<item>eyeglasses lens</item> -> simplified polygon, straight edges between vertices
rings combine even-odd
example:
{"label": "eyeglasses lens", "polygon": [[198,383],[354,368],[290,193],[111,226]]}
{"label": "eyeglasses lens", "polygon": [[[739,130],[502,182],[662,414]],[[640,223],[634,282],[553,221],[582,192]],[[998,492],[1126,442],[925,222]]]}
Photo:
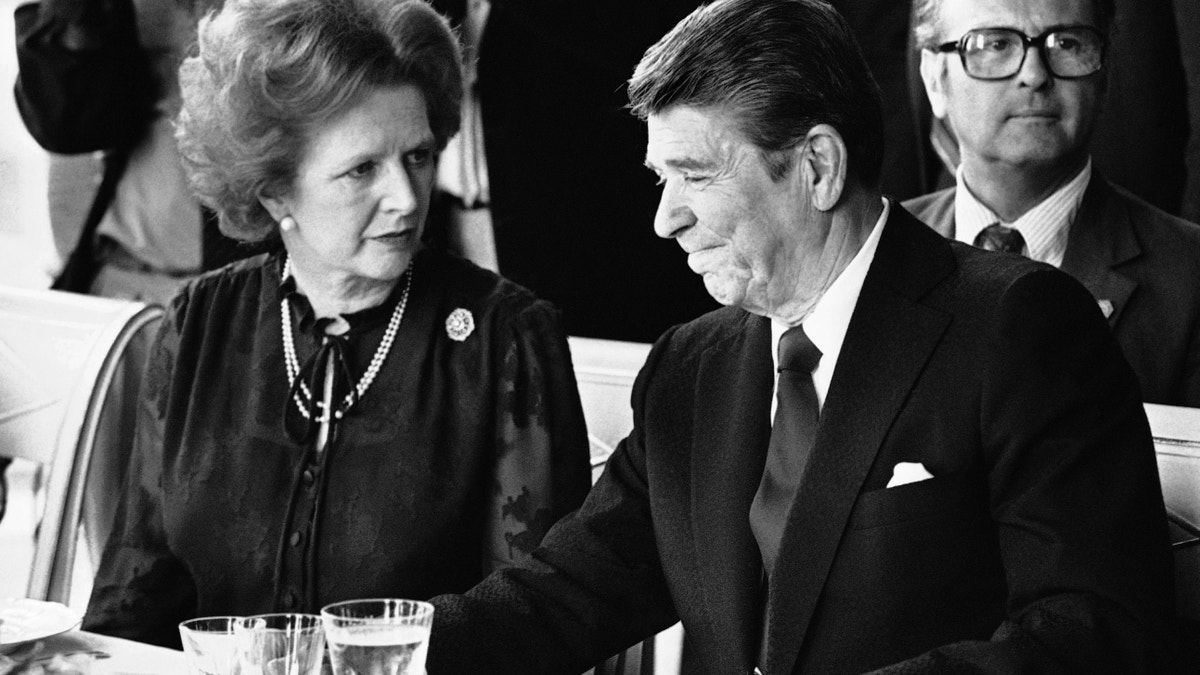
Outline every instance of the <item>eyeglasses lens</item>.
{"label": "eyeglasses lens", "polygon": [[[1013,76],[1020,70],[1026,55],[1026,40],[1024,34],[1012,29],[981,29],[968,32],[960,43],[960,49],[968,75],[983,79],[1001,79]],[[1092,74],[1102,67],[1103,41],[1095,30],[1081,27],[1056,30],[1032,39],[1030,46],[1044,45],[1042,53],[1049,72],[1058,78],[1075,78]]]}

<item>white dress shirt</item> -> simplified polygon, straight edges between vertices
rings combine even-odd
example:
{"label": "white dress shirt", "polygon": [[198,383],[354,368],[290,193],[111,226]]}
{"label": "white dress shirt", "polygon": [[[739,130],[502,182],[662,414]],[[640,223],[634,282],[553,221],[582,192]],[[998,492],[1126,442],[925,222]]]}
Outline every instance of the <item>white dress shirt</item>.
{"label": "white dress shirt", "polygon": [[[890,203],[884,198],[882,212],[879,219],[856,255],[820,298],[811,312],[801,323],[808,337],[820,351],[822,355],[812,375],[819,408],[823,407],[848,326],[868,271],[875,255],[884,225],[890,213]],[[773,421],[777,405],[778,363],[778,348],[781,335],[793,326],[772,319],[771,332],[771,350],[775,375],[775,393],[772,398],[771,415]]]}
{"label": "white dress shirt", "polygon": [[1073,178],[1041,202],[1011,223],[1004,222],[989,208],[980,202],[969,189],[964,179],[962,165],[958,167],[955,197],[955,239],[973,245],[976,237],[985,227],[997,223],[1016,229],[1023,236],[1026,246],[1023,252],[1026,257],[1060,267],[1065,253],[1070,227],[1076,215],[1092,173],[1090,157],[1083,169]]}

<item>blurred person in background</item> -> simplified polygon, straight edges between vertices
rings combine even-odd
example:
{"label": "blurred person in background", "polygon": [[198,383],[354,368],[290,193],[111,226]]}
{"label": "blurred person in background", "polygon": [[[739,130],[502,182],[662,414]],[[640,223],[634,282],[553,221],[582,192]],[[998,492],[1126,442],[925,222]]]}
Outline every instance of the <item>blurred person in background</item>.
{"label": "blurred person in background", "polygon": [[215,214],[203,208],[191,193],[174,143],[172,121],[179,108],[178,68],[187,47],[195,41],[195,14],[207,7],[182,0],[46,0],[26,9],[18,45],[20,68],[15,88],[19,112],[34,139],[52,154],[50,195],[56,243],[65,260],[71,255],[100,180],[96,155],[64,157],[102,151],[108,157],[104,170],[114,185],[100,206],[94,238],[81,244],[90,251],[95,266],[85,285],[63,289],[166,305],[189,278],[253,252],[220,235]]}
{"label": "blurred person in background", "polygon": [[97,574],[84,626],[88,630],[164,645],[178,645],[177,622],[195,616],[317,610],[329,602],[361,597],[424,597],[468,588],[491,570],[519,561],[535,547],[550,524],[578,505],[589,487],[588,445],[570,357],[556,310],[517,285],[422,243],[437,155],[460,126],[461,70],[460,52],[446,21],[420,0],[232,0],[199,24],[199,53],[181,66],[182,109],[177,136],[191,184],[228,235],[245,241],[278,240],[281,248],[191,281],[172,302],[152,352],[134,452],[117,518]]}
{"label": "blurred person in background", "polygon": [[[172,120],[179,110],[178,66],[195,36],[195,18],[210,2],[204,0],[107,0],[44,0],[19,7],[16,13],[18,74],[14,90],[18,109],[31,136],[49,153],[49,192],[50,222],[57,251],[64,262],[53,287],[60,290],[166,305],[188,279],[256,251],[220,234],[215,214],[201,206],[188,187],[173,137]],[[111,526],[113,495],[125,470],[139,384],[147,354],[147,343],[139,334],[130,345],[106,403],[86,496],[85,523],[94,560]]]}

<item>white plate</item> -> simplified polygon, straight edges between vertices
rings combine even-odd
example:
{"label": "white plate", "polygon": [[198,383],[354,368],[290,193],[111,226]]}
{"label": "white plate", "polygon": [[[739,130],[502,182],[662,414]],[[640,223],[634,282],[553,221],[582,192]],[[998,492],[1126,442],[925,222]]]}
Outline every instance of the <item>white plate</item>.
{"label": "white plate", "polygon": [[60,603],[20,598],[0,598],[0,649],[0,653],[6,653],[23,644],[50,637],[76,628],[81,623],[81,617],[77,612]]}

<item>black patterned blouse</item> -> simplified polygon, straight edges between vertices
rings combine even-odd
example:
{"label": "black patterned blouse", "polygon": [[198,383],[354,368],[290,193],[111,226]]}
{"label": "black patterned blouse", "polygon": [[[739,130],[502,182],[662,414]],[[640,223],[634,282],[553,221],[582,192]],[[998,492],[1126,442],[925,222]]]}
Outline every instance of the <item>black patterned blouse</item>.
{"label": "black patterned blouse", "polygon": [[[200,278],[177,297],[168,311],[151,357],[126,488],[99,568],[84,624],[86,630],[177,647],[179,621],[198,616],[317,610],[326,603],[362,597],[426,598],[440,593],[464,591],[492,570],[525,557],[554,521],[580,504],[589,486],[588,443],[568,348],[555,310],[519,286],[442,252],[423,251],[414,259],[408,303],[389,354],[371,387],[335,424],[328,449],[317,456],[312,429],[290,397],[282,344],[280,299],[289,303],[298,363],[313,362],[326,332],[290,279],[281,285],[282,256],[261,256]],[[339,345],[348,380],[358,380],[379,345],[404,283],[383,306],[346,316],[351,328]],[[335,400],[342,400],[346,384],[340,380]]]}

